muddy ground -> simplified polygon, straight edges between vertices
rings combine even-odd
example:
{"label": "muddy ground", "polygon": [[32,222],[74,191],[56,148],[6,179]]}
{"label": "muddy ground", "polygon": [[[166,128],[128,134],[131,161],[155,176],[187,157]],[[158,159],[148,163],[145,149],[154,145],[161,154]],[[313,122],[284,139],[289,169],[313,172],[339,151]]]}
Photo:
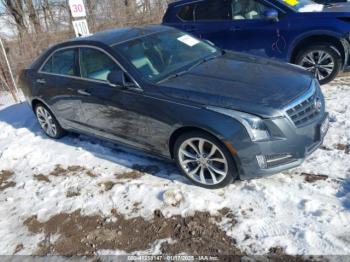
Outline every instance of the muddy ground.
{"label": "muddy ground", "polygon": [[[204,254],[213,255],[244,255],[244,253],[235,246],[235,239],[228,237],[224,231],[216,224],[224,218],[229,218],[230,214],[227,210],[223,210],[218,216],[212,216],[206,212],[198,212],[193,215],[188,217],[174,216],[166,219],[159,210],[155,210],[153,219],[148,221],[140,217],[130,219],[126,219],[115,210],[110,210],[113,220],[104,218],[100,216],[85,216],[81,214],[80,209],[72,213],[55,215],[47,221],[39,222],[36,216],[32,216],[24,221],[24,225],[34,234],[45,233],[45,240],[40,243],[37,250],[37,255],[61,255],[65,256],[84,255],[92,255],[96,254],[98,250],[122,250],[129,253],[131,252],[149,249],[157,240],[171,239],[171,241],[162,243],[160,249],[163,254],[171,254],[188,253],[194,255],[200,255]],[[54,241],[49,240],[56,235],[60,236]]]}
{"label": "muddy ground", "polygon": [[[62,213],[52,216],[48,221],[38,221],[36,214],[24,220],[24,226],[33,234],[44,234],[45,238],[39,244],[34,255],[44,256],[48,255],[71,256],[92,256],[103,250],[119,250],[128,253],[147,250],[156,244],[160,244],[159,251],[163,254],[175,255],[182,254],[220,256],[224,260],[228,259],[225,255],[234,256],[247,256],[244,252],[237,247],[235,239],[227,235],[220,227],[220,221],[229,220],[232,227],[236,224],[236,218],[230,209],[224,208],[215,215],[205,212],[197,212],[190,216],[185,217],[179,216],[165,217],[160,210],[155,210],[152,220],[147,220],[141,217],[127,219],[115,209],[111,209],[109,218],[98,215],[89,216],[82,214],[80,210],[70,213]],[[71,166],[64,168],[58,165],[46,175],[38,174],[32,176],[40,183],[51,183],[50,177],[73,176],[81,172],[91,177],[99,176],[92,171],[81,166]],[[151,172],[155,168],[137,167],[135,171],[115,174],[115,181],[106,181],[99,184],[102,191],[108,191],[118,184],[142,177],[145,171]],[[301,257],[287,256],[282,247],[275,247],[270,249],[267,256],[275,261],[304,261]],[[0,191],[16,185],[11,180],[13,172],[3,170],[0,174]],[[306,182],[312,183],[319,180],[326,180],[328,176],[302,173]],[[72,189],[65,192],[68,198],[79,196],[80,192]],[[14,255],[23,249],[23,243],[19,243],[13,252]],[[140,203],[134,202],[131,212],[137,213]],[[254,236],[247,235],[247,238],[254,238]]]}
{"label": "muddy ground", "polygon": [[5,170],[2,170],[0,173],[0,191],[2,191],[10,187],[13,187],[17,184],[9,179],[15,174],[11,171]]}

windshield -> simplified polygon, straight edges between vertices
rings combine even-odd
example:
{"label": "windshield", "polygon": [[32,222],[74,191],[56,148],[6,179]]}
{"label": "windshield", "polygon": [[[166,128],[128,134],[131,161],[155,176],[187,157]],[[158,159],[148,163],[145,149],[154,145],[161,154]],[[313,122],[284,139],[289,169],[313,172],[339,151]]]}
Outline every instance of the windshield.
{"label": "windshield", "polygon": [[142,77],[153,82],[157,82],[173,74],[181,72],[199,61],[220,53],[220,50],[198,39],[183,32],[173,30],[150,35],[119,44],[115,45],[114,48],[129,61]]}
{"label": "windshield", "polygon": [[324,6],[325,5],[315,3],[314,1],[308,0],[277,0],[282,3],[283,3],[298,12],[319,12],[323,10]]}

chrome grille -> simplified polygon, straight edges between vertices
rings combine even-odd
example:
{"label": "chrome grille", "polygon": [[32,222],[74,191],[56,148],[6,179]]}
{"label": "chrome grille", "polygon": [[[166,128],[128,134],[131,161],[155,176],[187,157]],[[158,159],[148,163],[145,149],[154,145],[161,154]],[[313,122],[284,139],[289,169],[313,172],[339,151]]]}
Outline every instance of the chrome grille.
{"label": "chrome grille", "polygon": [[295,125],[298,127],[302,126],[310,122],[319,115],[320,111],[315,107],[317,97],[315,92],[313,92],[313,94],[307,98],[291,108],[286,111],[288,115]]}

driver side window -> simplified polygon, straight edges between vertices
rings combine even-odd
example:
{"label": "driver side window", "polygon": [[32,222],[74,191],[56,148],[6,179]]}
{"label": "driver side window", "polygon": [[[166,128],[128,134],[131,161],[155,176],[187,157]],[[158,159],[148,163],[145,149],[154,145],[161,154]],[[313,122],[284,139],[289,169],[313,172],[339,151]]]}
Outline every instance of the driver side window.
{"label": "driver side window", "polygon": [[230,0],[208,0],[200,2],[196,5],[195,12],[195,20],[201,21],[220,20],[229,20],[230,18],[229,5],[230,7]]}
{"label": "driver side window", "polygon": [[244,20],[249,19],[247,20],[258,19],[262,19],[264,16],[264,12],[269,9],[269,8],[258,1],[256,0],[232,0],[231,6],[232,14],[232,19],[235,20]]}
{"label": "driver side window", "polygon": [[96,80],[107,81],[108,74],[113,71],[119,69],[118,65],[107,55],[99,50],[92,48],[80,48],[80,64],[81,76],[84,78],[92,79]]}

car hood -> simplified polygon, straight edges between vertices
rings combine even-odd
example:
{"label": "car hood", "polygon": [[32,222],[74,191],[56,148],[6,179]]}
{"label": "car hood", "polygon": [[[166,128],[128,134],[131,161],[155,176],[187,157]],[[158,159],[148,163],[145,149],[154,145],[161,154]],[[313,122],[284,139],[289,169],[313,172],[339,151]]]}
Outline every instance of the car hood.
{"label": "car hood", "polygon": [[306,5],[298,9],[298,14],[304,15],[304,13],[313,14],[322,14],[324,15],[328,13],[336,13],[341,14],[347,16],[350,11],[350,3],[348,2],[341,2],[341,3],[321,4],[317,4],[317,3]]}
{"label": "car hood", "polygon": [[186,101],[205,106],[214,106],[242,111],[266,117],[270,117],[281,116],[281,109],[288,104],[306,92],[309,88],[312,82],[313,77],[303,69],[293,65],[278,62],[271,60],[248,55],[233,53],[229,53],[200,65],[185,74],[169,80],[162,83],[159,89],[164,95],[180,101]]}
{"label": "car hood", "polygon": [[350,4],[349,2],[345,2],[343,3],[334,3],[329,5],[325,5],[322,11],[323,12],[330,12],[345,13],[350,12]]}

